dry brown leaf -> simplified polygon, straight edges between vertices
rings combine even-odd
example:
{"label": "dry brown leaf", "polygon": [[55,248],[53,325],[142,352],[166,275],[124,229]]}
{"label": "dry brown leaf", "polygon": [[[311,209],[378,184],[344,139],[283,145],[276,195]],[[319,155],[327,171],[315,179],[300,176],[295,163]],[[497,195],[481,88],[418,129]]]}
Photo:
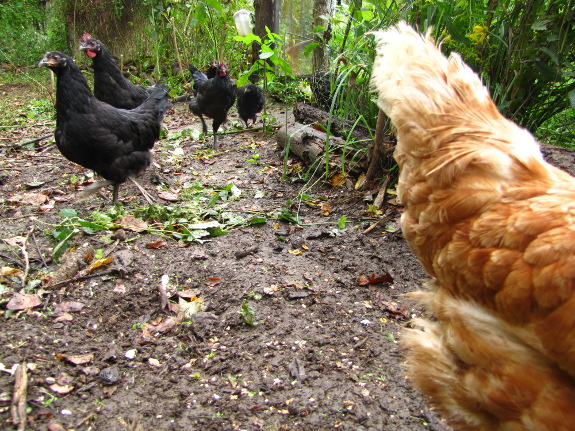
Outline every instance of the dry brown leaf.
{"label": "dry brown leaf", "polygon": [[109,263],[113,261],[114,257],[110,257],[106,258],[98,259],[94,261],[84,270],[82,272],[86,274],[89,274],[100,267]]}
{"label": "dry brown leaf", "polygon": [[59,315],[66,313],[78,312],[82,310],[85,305],[83,303],[75,301],[66,301],[56,305],[54,308],[55,313]]}
{"label": "dry brown leaf", "polygon": [[71,314],[67,313],[62,313],[62,314],[55,318],[54,321],[56,322],[71,321],[73,320],[73,316]]}
{"label": "dry brown leaf", "polygon": [[357,190],[363,187],[365,183],[366,179],[366,177],[365,173],[361,173],[356,182],[354,186],[354,189]]}
{"label": "dry brown leaf", "polygon": [[50,385],[49,388],[54,392],[63,395],[67,394],[74,390],[74,386],[72,385],[60,385],[55,383],[55,384]]}
{"label": "dry brown leaf", "polygon": [[73,364],[74,365],[81,365],[86,364],[92,362],[94,358],[94,354],[86,354],[82,355],[61,355],[63,359]]}
{"label": "dry brown leaf", "polygon": [[346,180],[346,174],[340,174],[342,173],[334,175],[331,179],[330,184],[335,187],[344,184]]}
{"label": "dry brown leaf", "polygon": [[7,303],[6,308],[13,311],[30,309],[39,306],[41,303],[39,296],[35,294],[21,294],[14,292],[13,298]]}
{"label": "dry brown leaf", "polygon": [[221,279],[217,277],[211,277],[204,283],[208,286],[211,287],[215,286],[221,282]]}
{"label": "dry brown leaf", "polygon": [[46,202],[48,198],[47,196],[41,193],[23,193],[25,194],[13,196],[8,199],[9,202],[24,205],[40,205]]}
{"label": "dry brown leaf", "polygon": [[177,316],[171,316],[167,318],[162,320],[156,324],[148,323],[142,330],[142,335],[145,337],[149,337],[153,335],[153,333],[164,333],[169,331],[172,329],[183,320],[183,315],[179,315]]}
{"label": "dry brown leaf", "polygon": [[320,208],[324,216],[325,215],[329,215],[333,209],[332,205],[326,202],[322,202],[320,205]]}
{"label": "dry brown leaf", "polygon": [[23,275],[23,271],[19,269],[15,268],[6,267],[2,267],[1,270],[1,276],[8,277],[17,277],[21,278]]}
{"label": "dry brown leaf", "polygon": [[25,237],[21,236],[16,236],[12,237],[3,239],[7,244],[13,247],[23,245],[26,240]]}
{"label": "dry brown leaf", "polygon": [[171,202],[177,202],[179,199],[179,195],[177,194],[165,191],[158,191],[158,196],[163,200]]}
{"label": "dry brown leaf", "polygon": [[119,279],[117,279],[115,283],[115,288],[114,286],[113,292],[123,294],[125,294],[127,290],[123,281]]}
{"label": "dry brown leaf", "polygon": [[166,246],[167,243],[165,241],[161,240],[160,240],[153,243],[148,243],[147,242],[146,247],[156,249]]}
{"label": "dry brown leaf", "polygon": [[144,221],[133,216],[127,216],[120,218],[119,223],[124,229],[129,230],[135,232],[142,232],[148,229],[148,224]]}
{"label": "dry brown leaf", "polygon": [[368,278],[366,276],[362,275],[361,275],[359,276],[358,277],[358,285],[360,286],[364,286],[369,284]]}

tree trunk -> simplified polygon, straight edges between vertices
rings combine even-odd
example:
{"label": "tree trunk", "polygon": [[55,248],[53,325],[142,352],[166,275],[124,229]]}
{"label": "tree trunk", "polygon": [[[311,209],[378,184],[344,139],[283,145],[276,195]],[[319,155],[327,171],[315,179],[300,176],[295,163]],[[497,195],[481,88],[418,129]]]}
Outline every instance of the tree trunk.
{"label": "tree trunk", "polygon": [[[282,0],[254,0],[255,19],[254,34],[258,36],[262,39],[262,42],[267,39],[266,25],[273,33],[279,33],[279,15],[278,11],[280,10]],[[255,43],[252,45],[253,55],[253,59],[252,63],[255,63],[259,57],[260,46]]]}
{"label": "tree trunk", "polygon": [[326,52],[329,46],[329,42],[331,38],[331,22],[324,17],[329,17],[333,14],[334,6],[334,0],[314,0],[313,13],[313,27],[321,26],[325,28],[325,30],[321,36],[314,32],[314,42],[320,44],[312,51],[312,74],[320,70],[329,70],[329,52]]}

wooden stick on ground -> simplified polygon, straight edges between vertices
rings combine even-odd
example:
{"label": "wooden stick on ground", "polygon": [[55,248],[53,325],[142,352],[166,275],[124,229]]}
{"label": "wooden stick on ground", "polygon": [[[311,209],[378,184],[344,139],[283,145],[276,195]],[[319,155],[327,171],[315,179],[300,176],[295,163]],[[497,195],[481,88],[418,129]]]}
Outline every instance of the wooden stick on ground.
{"label": "wooden stick on ground", "polygon": [[26,406],[28,381],[27,370],[27,362],[21,362],[16,369],[14,373],[15,382],[11,405],[10,408],[13,424],[18,427],[18,431],[22,431],[25,430],[27,423]]}

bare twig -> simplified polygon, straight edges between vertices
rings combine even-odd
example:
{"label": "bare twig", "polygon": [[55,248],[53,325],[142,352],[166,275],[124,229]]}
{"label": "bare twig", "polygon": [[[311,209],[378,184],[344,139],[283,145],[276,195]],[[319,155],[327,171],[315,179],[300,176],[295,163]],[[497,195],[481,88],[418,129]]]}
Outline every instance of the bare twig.
{"label": "bare twig", "polygon": [[9,256],[2,254],[0,254],[0,258],[4,259],[22,268],[25,266],[18,260]]}
{"label": "bare twig", "polygon": [[47,265],[42,253],[40,249],[37,241],[35,236],[33,232],[32,233],[32,239],[33,241],[40,258],[44,267],[47,267]]}
{"label": "bare twig", "polygon": [[115,268],[110,270],[102,272],[89,274],[71,278],[51,285],[47,286],[47,288],[52,289],[56,289],[64,286],[68,284],[86,280],[89,279],[108,275],[112,274],[117,271]]}
{"label": "bare twig", "polygon": [[12,149],[15,149],[23,147],[23,146],[35,143],[45,139],[47,139],[53,136],[53,133],[49,134],[38,137],[12,145],[8,146]]}
{"label": "bare twig", "polygon": [[366,234],[370,232],[374,229],[380,224],[382,220],[380,219],[371,225],[366,229],[362,232],[362,234]]}
{"label": "bare twig", "polygon": [[20,247],[23,256],[24,262],[24,266],[22,280],[22,286],[25,287],[30,265],[28,252],[26,247],[28,240],[34,229],[34,226],[29,226],[27,233]]}
{"label": "bare twig", "polygon": [[27,362],[21,362],[16,369],[14,375],[15,380],[12,400],[10,408],[12,419],[12,423],[16,426],[18,426],[18,431],[24,431],[27,423],[26,406],[28,379],[27,372]]}

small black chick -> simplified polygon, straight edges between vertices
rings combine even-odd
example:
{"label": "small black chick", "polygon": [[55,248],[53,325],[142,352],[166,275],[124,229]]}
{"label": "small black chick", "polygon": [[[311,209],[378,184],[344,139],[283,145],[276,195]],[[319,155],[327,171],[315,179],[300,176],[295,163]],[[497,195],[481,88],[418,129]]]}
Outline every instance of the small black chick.
{"label": "small black chick", "polygon": [[168,108],[168,94],[164,85],[157,85],[146,100],[138,107],[132,110],[118,109],[97,99],[92,93],[83,75],[71,57],[56,51],[46,53],[37,65],[49,67],[57,75],[56,103],[57,117],[55,135],[56,145],[64,157],[71,161],[94,171],[107,180],[90,187],[92,191],[106,185],[113,185],[113,201],[117,201],[118,189],[120,184],[145,170],[151,163],[151,150],[160,135],[161,125],[165,112]]}
{"label": "small black chick", "polygon": [[143,87],[132,83],[125,78],[118,66],[115,59],[109,52],[104,44],[98,40],[91,37],[89,33],[84,33],[80,43],[79,49],[85,52],[86,55],[92,59],[94,71],[94,94],[98,100],[105,102],[117,108],[128,109],[132,109],[138,106],[146,100],[149,95],[149,91]]}
{"label": "small black chick", "polygon": [[257,113],[261,112],[263,109],[265,101],[263,90],[255,84],[247,84],[237,89],[237,108],[239,116],[245,123],[247,129],[250,118],[255,123],[257,119]]}
{"label": "small black chick", "polygon": [[217,149],[217,132],[221,124],[226,120],[228,111],[234,103],[236,98],[236,90],[229,77],[226,66],[222,61],[218,66],[216,77],[207,80],[207,76],[191,65],[190,66],[194,80],[195,97],[190,103],[189,107],[192,112],[201,119],[204,135],[207,135],[207,126],[203,117],[204,115],[213,119],[213,131],[214,139],[212,148]]}

